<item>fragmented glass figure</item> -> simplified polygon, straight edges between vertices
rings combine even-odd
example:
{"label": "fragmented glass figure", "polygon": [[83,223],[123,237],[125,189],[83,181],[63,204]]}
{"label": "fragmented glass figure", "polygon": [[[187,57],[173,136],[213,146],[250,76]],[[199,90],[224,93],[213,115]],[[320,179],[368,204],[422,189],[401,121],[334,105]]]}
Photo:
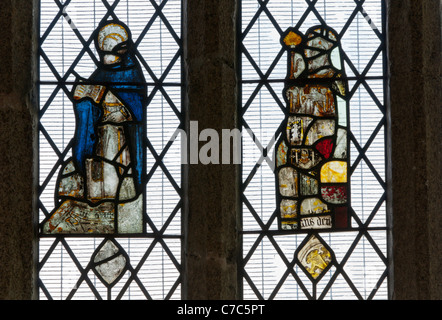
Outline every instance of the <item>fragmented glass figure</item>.
{"label": "fragmented glass figure", "polygon": [[[312,229],[345,228],[349,220],[346,216],[348,200],[348,152],[347,127],[348,103],[346,95],[347,86],[339,38],[336,32],[327,26],[316,26],[309,29],[305,35],[290,27],[283,35],[281,42],[288,52],[287,76],[284,92],[287,108],[285,121],[286,125],[275,148],[277,191],[276,197],[278,202],[280,228],[284,230],[297,229]],[[298,204],[289,213],[285,210],[287,201]]]}
{"label": "fragmented glass figure", "polygon": [[334,256],[332,251],[321,238],[317,235],[313,234],[300,246],[295,254],[295,257],[303,269],[314,281],[318,281],[334,262]]}
{"label": "fragmented glass figure", "polygon": [[44,224],[42,232],[47,234],[62,233],[141,233],[143,229],[143,202],[142,183],[145,155],[143,143],[144,132],[143,121],[145,112],[147,92],[144,77],[138,61],[135,56],[129,28],[120,21],[105,21],[96,30],[94,34],[95,45],[100,57],[100,62],[95,71],[88,79],[79,78],[72,91],[72,97],[76,123],[75,135],[72,141],[72,157],[64,163],[58,177],[56,193],[56,207]]}

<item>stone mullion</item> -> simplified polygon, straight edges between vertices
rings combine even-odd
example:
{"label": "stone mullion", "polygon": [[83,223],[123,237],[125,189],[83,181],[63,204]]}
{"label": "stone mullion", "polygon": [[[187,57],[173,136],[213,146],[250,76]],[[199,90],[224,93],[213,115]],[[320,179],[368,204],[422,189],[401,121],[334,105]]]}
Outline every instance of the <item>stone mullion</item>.
{"label": "stone mullion", "polygon": [[[221,163],[221,145],[219,154],[219,164],[190,163],[188,167],[187,195],[188,211],[184,220],[185,234],[184,262],[185,272],[184,291],[186,299],[235,299],[237,295],[237,252],[240,244],[237,237],[238,223],[238,187],[237,183],[238,165]],[[215,129],[221,141],[222,129],[232,129],[236,127],[236,101],[235,52],[235,0],[222,1],[190,0],[185,2],[184,43],[184,55],[187,80],[186,100],[188,114],[187,123],[190,130],[190,121],[197,121],[198,133],[205,129]],[[190,153],[189,160],[199,159],[196,154],[206,142],[200,142],[195,149],[195,138],[188,134]]]}

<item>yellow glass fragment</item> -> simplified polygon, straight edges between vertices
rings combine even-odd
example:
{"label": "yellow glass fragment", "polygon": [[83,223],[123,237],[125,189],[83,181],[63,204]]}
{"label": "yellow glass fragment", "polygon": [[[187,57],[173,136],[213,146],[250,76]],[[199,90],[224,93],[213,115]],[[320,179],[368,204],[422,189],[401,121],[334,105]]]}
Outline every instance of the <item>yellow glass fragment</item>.
{"label": "yellow glass fragment", "polygon": [[287,149],[288,149],[284,141],[281,141],[283,142],[279,145],[277,155],[277,165],[278,167],[282,165],[286,164],[287,160]]}
{"label": "yellow glass fragment", "polygon": [[280,206],[281,216],[283,218],[295,218],[296,216],[296,208],[297,202],[293,200],[283,199],[281,202]]}
{"label": "yellow glass fragment", "polygon": [[283,40],[286,45],[289,46],[295,46],[300,44],[302,40],[301,36],[292,31],[290,31]]}
{"label": "yellow glass fragment", "polygon": [[311,266],[307,267],[307,270],[315,280],[322,272],[327,267],[331,260],[331,256],[330,252],[324,247],[322,246],[318,249],[312,250],[308,255],[306,259],[306,262]]}
{"label": "yellow glass fragment", "polygon": [[343,183],[347,182],[347,162],[343,161],[330,161],[323,165],[321,169],[320,176],[322,184],[323,183]]}
{"label": "yellow glass fragment", "polygon": [[331,212],[330,211],[325,203],[323,202],[318,198],[307,198],[302,201],[300,209],[301,214],[315,214],[320,213]]}
{"label": "yellow glass fragment", "polygon": [[306,269],[304,270],[309,273],[313,278],[313,279],[317,279],[327,268],[332,262],[333,258],[331,253],[319,239],[313,234],[308,241],[299,250],[297,257],[302,266]]}

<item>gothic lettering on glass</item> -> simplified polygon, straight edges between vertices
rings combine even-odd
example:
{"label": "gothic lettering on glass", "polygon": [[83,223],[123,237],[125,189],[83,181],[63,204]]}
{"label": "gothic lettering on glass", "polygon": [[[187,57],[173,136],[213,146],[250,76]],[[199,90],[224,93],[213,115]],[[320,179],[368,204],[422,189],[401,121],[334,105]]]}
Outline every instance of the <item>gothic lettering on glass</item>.
{"label": "gothic lettering on glass", "polygon": [[96,30],[94,34],[95,46],[100,58],[98,68],[86,79],[78,78],[72,90],[73,104],[76,124],[75,133],[72,142],[72,157],[65,162],[60,171],[55,192],[56,206],[44,225],[43,232],[47,234],[66,233],[95,233],[99,234],[120,233],[141,233],[143,229],[143,201],[142,180],[145,154],[143,145],[144,129],[143,123],[147,95],[144,76],[134,53],[130,30],[126,25],[119,21],[105,21]]}
{"label": "gothic lettering on glass", "polygon": [[321,25],[310,28],[305,35],[291,27],[282,35],[281,42],[288,53],[287,75],[285,83],[284,96],[287,105],[284,129],[275,149],[277,192],[276,196],[279,213],[280,228],[284,230],[344,228],[348,226],[348,215],[347,210],[349,181],[347,173],[349,166],[347,130],[348,101],[346,96],[347,86],[340,44],[337,33],[328,26]]}

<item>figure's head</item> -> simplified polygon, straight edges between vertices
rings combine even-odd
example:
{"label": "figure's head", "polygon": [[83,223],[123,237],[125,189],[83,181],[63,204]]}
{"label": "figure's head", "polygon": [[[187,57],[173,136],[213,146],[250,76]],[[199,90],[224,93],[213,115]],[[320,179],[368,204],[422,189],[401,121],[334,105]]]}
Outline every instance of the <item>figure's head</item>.
{"label": "figure's head", "polygon": [[127,26],[122,23],[118,21],[107,21],[97,29],[97,34],[95,40],[96,47],[102,57],[105,64],[109,64],[116,63],[121,61],[121,56],[127,52],[130,38],[130,32]]}

